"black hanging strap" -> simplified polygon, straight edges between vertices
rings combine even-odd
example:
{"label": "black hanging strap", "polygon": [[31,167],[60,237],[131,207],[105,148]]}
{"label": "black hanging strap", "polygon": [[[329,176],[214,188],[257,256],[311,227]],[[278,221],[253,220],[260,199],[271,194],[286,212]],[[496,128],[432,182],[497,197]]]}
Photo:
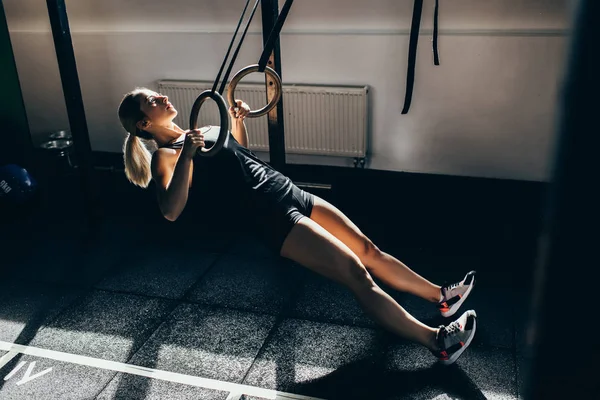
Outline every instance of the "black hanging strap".
{"label": "black hanging strap", "polygon": [[[409,48],[408,68],[407,75],[405,102],[402,112],[402,114],[407,114],[410,108],[414,86],[417,49],[420,26],[423,4],[423,0],[415,0],[411,28]],[[439,0],[436,0],[434,12],[434,24],[432,46],[433,44],[434,62],[435,65],[440,65],[439,58],[438,44],[439,14]]]}
{"label": "black hanging strap", "polygon": [[438,31],[439,9],[439,0],[436,0],[435,4],[434,15],[434,21],[433,38],[432,42],[433,44],[434,62],[435,66],[440,65],[439,59],[438,44]]}
{"label": "black hanging strap", "polygon": [[414,84],[415,71],[418,40],[423,4],[423,0],[415,0],[412,19],[410,37],[408,61],[408,66],[406,86],[405,103],[401,114],[406,114],[410,108]]}

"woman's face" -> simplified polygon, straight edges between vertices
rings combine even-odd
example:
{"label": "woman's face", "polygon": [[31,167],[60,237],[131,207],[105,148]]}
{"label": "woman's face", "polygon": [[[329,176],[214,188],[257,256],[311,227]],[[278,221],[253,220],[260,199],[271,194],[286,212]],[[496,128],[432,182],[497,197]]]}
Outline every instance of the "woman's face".
{"label": "woman's face", "polygon": [[171,123],[173,119],[177,116],[178,112],[168,100],[168,97],[152,91],[144,91],[140,96],[140,109],[147,117],[150,123],[161,126],[167,125]]}

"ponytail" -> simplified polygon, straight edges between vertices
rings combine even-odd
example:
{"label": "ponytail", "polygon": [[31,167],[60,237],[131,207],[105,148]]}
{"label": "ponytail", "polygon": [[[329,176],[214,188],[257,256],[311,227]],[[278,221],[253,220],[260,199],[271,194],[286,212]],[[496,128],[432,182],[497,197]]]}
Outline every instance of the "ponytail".
{"label": "ponytail", "polygon": [[142,120],[146,116],[140,109],[140,95],[143,94],[144,88],[138,88],[133,91],[125,95],[119,106],[118,113],[121,124],[129,134],[126,139],[123,146],[123,152],[125,171],[126,176],[130,182],[143,188],[147,188],[152,177],[151,172],[151,154],[146,145],[146,141],[150,142],[154,139],[150,134],[137,128],[137,122]]}
{"label": "ponytail", "polygon": [[123,148],[125,171],[126,176],[130,182],[143,188],[147,188],[152,178],[150,165],[151,163],[151,153],[139,137],[129,134],[124,144]]}

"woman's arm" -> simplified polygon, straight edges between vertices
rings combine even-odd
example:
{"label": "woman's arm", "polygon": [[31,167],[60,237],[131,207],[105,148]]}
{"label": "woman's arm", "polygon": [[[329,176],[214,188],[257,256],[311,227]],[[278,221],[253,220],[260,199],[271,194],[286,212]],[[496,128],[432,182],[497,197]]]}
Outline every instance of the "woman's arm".
{"label": "woman's arm", "polygon": [[158,150],[156,155],[153,159],[153,174],[157,183],[159,207],[164,217],[170,221],[175,221],[179,216],[185,207],[188,197],[190,177],[190,173],[192,164],[192,158],[187,156],[182,152],[174,165],[169,159],[178,156],[174,155],[169,155],[162,153]]}
{"label": "woman's arm", "polygon": [[152,174],[158,185],[158,200],[159,206],[164,217],[170,221],[175,221],[180,215],[186,205],[188,197],[190,182],[190,176],[193,159],[197,149],[204,146],[204,137],[199,130],[193,130],[188,132],[182,149],[179,155],[171,150],[167,149],[160,149],[156,151],[152,161]]}
{"label": "woman's arm", "polygon": [[248,147],[248,137],[246,127],[244,121],[247,115],[250,111],[249,107],[246,103],[241,100],[236,100],[237,107],[230,107],[229,111],[231,119],[231,133],[240,144],[245,147]]}
{"label": "woman's arm", "polygon": [[238,118],[232,117],[231,120],[232,130],[232,134],[239,143],[244,147],[248,147],[248,137],[246,127],[244,121]]}

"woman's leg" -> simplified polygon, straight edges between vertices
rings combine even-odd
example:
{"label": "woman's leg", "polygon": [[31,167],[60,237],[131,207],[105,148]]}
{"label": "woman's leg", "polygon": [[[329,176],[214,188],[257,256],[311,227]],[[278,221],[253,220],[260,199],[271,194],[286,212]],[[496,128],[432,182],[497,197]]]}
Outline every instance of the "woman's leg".
{"label": "woman's leg", "polygon": [[366,236],[360,230],[352,221],[333,205],[317,196],[314,196],[314,204],[310,218],[316,222],[346,245],[351,250],[356,254],[368,271],[394,289],[410,293],[433,302],[440,302],[441,287],[430,282],[413,271],[401,261],[382,251]]}
{"label": "woman's leg", "polygon": [[352,250],[337,238],[310,218],[302,218],[292,229],[286,238],[281,250],[281,256],[292,260],[326,277],[336,281],[350,289],[365,312],[375,321],[392,332],[407,339],[421,344],[432,350],[436,350],[436,334],[438,330],[427,326],[417,320],[407,312],[386,293],[375,284],[362,262]]}

